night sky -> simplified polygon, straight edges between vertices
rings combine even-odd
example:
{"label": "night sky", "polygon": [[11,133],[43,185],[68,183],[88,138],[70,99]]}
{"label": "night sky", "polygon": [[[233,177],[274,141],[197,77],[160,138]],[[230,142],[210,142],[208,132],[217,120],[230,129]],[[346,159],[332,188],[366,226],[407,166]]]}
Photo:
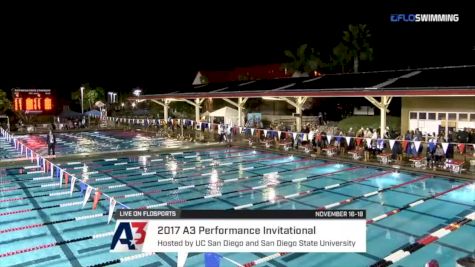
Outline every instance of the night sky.
{"label": "night sky", "polygon": [[[475,57],[474,13],[467,2],[462,2],[456,6],[437,6],[431,1],[430,7],[389,4],[364,5],[359,3],[346,4],[339,1],[321,7],[318,0],[307,4],[288,0],[285,5],[269,1],[256,7],[254,2],[222,1],[217,4],[189,3],[181,2],[166,6],[161,2],[146,6],[56,6],[41,12],[35,8],[14,10],[2,9],[0,66],[1,70],[0,88],[6,90],[13,87],[28,88],[51,88],[65,95],[86,82],[114,91],[128,91],[137,86],[143,88],[146,93],[159,93],[161,88],[191,84],[196,71],[200,69],[224,69],[236,66],[285,62],[284,49],[294,49],[304,42],[321,51],[326,56],[341,39],[342,31],[350,24],[367,23],[373,35],[371,42],[374,49],[374,62],[361,64],[361,71],[450,65],[473,64]],[[390,23],[389,15],[394,13],[458,13],[461,20],[457,23]],[[448,3],[456,5],[454,1]]]}

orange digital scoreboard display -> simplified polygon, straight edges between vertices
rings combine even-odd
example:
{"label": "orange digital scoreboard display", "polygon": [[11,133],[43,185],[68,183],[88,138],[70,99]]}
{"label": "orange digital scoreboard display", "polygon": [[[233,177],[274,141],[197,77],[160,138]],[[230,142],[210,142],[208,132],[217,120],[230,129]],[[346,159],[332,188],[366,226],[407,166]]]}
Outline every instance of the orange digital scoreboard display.
{"label": "orange digital scoreboard display", "polygon": [[13,106],[15,111],[23,111],[29,113],[36,113],[49,112],[53,111],[53,97],[50,89],[12,89],[13,101]]}

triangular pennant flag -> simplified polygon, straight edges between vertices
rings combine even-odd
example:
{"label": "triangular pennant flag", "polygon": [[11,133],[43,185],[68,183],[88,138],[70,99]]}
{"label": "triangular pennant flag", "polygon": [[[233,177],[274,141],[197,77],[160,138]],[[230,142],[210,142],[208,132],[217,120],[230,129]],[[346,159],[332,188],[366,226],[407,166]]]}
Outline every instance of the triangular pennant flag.
{"label": "triangular pennant flag", "polygon": [[92,209],[95,210],[102,194],[99,190],[96,190],[93,201],[93,204]]}
{"label": "triangular pennant flag", "polygon": [[241,134],[242,130],[243,127],[239,127],[239,131]]}
{"label": "triangular pennant flag", "polygon": [[74,190],[74,187],[76,179],[78,179],[74,176],[72,176],[71,180],[70,191],[70,195],[71,197]]}
{"label": "triangular pennant flag", "polygon": [[294,132],[292,134],[294,141],[296,138],[297,134],[298,133]]}
{"label": "triangular pennant flag", "polygon": [[43,157],[42,159],[43,166],[42,169],[43,167],[43,172],[44,172],[48,171],[46,169],[46,161]]}
{"label": "triangular pennant flag", "polygon": [[[473,149],[475,152],[475,144],[473,144]],[[475,153],[474,152],[474,154],[475,154]]]}
{"label": "triangular pennant flag", "polygon": [[90,197],[91,193],[93,189],[93,187],[89,185],[87,185],[86,191],[84,196],[83,203],[82,207],[84,208],[86,204]]}
{"label": "triangular pennant flag", "polygon": [[64,173],[64,180],[65,178],[64,184],[67,185],[69,181],[69,174],[68,173]]}
{"label": "triangular pennant flag", "polygon": [[443,142],[442,145],[444,152],[445,153],[447,153],[447,150],[449,143]]}
{"label": "triangular pennant flag", "polygon": [[328,135],[326,136],[327,138],[328,143],[330,143],[332,138],[332,135]]}
{"label": "triangular pennant flag", "polygon": [[419,146],[420,148],[421,141],[414,141],[414,146],[415,144],[416,151],[419,151]]}
{"label": "triangular pennant flag", "polygon": [[389,140],[390,147],[391,151],[395,143],[395,140]]}
{"label": "triangular pennant flag", "polygon": [[278,139],[282,138],[281,137],[281,131],[277,131],[278,135]]}
{"label": "triangular pennant flag", "polygon": [[463,154],[465,146],[465,144],[461,144],[463,143],[459,144],[458,143],[458,148],[460,152],[460,154]]}
{"label": "triangular pennant flag", "polygon": [[369,148],[371,145],[371,138],[366,138],[366,143]]}
{"label": "triangular pennant flag", "polygon": [[53,178],[54,174],[54,166],[52,162],[50,162],[50,166],[51,178]]}
{"label": "triangular pennant flag", "polygon": [[308,134],[306,133],[304,133],[302,139],[302,140],[307,141],[308,139]]}
{"label": "triangular pennant flag", "polygon": [[384,140],[382,139],[378,139],[377,142],[377,148],[379,149],[383,149],[384,147]]}
{"label": "triangular pennant flag", "polygon": [[251,135],[254,135],[255,128],[251,128]]}
{"label": "triangular pennant flag", "polygon": [[39,168],[40,164],[40,159],[38,154],[37,153],[36,158],[37,165]]}
{"label": "triangular pennant flag", "polygon": [[345,137],[347,147],[348,146],[349,146],[351,141],[351,137]]}
{"label": "triangular pennant flag", "polygon": [[110,199],[109,213],[108,216],[108,224],[109,224],[112,218],[116,203],[116,201],[112,196]]}
{"label": "triangular pennant flag", "polygon": [[402,142],[403,147],[403,151],[406,151],[408,143],[408,141],[407,140],[403,140],[403,144]]}
{"label": "triangular pennant flag", "polygon": [[267,130],[263,130],[264,132],[264,137],[267,137]]}
{"label": "triangular pennant flag", "polygon": [[62,187],[63,175],[64,172],[63,169],[60,169],[59,180],[59,186]]}

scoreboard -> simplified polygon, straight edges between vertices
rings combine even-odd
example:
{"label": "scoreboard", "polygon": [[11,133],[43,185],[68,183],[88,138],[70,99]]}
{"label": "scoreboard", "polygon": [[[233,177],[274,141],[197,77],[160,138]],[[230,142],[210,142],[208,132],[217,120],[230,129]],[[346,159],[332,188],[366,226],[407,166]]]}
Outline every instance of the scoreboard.
{"label": "scoreboard", "polygon": [[36,113],[49,112],[53,111],[53,97],[50,89],[12,89],[14,111],[23,111],[27,113]]}

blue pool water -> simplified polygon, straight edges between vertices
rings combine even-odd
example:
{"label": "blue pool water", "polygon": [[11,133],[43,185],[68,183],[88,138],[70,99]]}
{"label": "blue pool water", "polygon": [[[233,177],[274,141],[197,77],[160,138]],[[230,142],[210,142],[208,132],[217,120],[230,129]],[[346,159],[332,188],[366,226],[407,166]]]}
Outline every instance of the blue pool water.
{"label": "blue pool water", "polygon": [[[56,134],[57,145],[56,146],[56,155],[63,155],[83,153],[110,152],[124,150],[145,150],[164,147],[165,148],[178,148],[183,143],[174,140],[152,136],[148,134],[128,131],[103,131],[99,132],[83,132],[61,133]],[[33,149],[42,155],[47,155],[46,133],[43,135],[30,135],[18,136],[27,146]]]}
{"label": "blue pool water", "polygon": [[[60,164],[80,178],[87,178],[91,186],[103,188],[103,192],[113,196],[119,201],[132,208],[145,207],[171,201],[183,200],[178,204],[173,204],[168,207],[184,209],[229,209],[244,204],[262,202],[250,209],[306,209],[313,210],[332,203],[413,180],[424,175],[401,172],[397,174],[380,169],[307,158],[303,158],[237,148],[225,149],[199,150],[177,154],[152,154],[145,156]],[[33,173],[35,168],[8,168],[0,171],[0,254],[51,243],[111,232],[114,228],[114,222],[107,224],[108,201],[102,200],[96,210],[91,209],[92,203],[88,202],[83,210],[81,203],[82,199],[78,186],[71,197],[68,192],[70,187],[47,186],[56,181],[49,179],[32,180],[43,177],[45,173]],[[261,266],[369,266],[402,247],[475,210],[475,186],[461,188],[367,226],[367,253],[293,253],[275,259]],[[134,253],[109,253],[111,235],[79,241],[15,255],[0,257],[0,266],[88,266],[121,258]],[[426,196],[449,189],[465,182],[441,177],[435,177],[422,180],[338,207],[344,209],[367,209],[367,218],[372,218]],[[396,266],[422,266],[431,259],[437,259],[441,266],[455,266],[455,259],[475,253],[475,224],[473,222],[404,258]],[[176,259],[176,253],[158,253],[136,260],[113,266],[174,266]],[[311,194],[282,201],[275,201],[275,196],[283,196],[369,176],[373,178],[332,189],[318,190]],[[264,257],[273,253],[223,253],[225,257],[242,264]],[[186,266],[204,266],[204,255],[196,253],[189,256]],[[275,186],[257,190],[239,191],[263,184],[274,184]],[[89,215],[97,217],[75,221],[56,222]],[[204,199],[203,195],[222,193],[221,197]],[[263,177],[268,172],[279,172],[276,177]],[[299,177],[309,177],[306,181],[288,182]],[[237,266],[229,261],[222,260],[222,266]],[[15,228],[34,225],[29,229],[6,231]],[[47,208],[56,204],[73,203],[67,206]],[[33,227],[43,222],[53,222],[47,226]],[[195,188],[177,189],[186,185],[195,185]],[[56,192],[56,196],[41,196]],[[139,196],[129,196],[136,193],[145,193]],[[155,172],[152,176],[141,174]],[[15,211],[24,211],[18,213],[6,214]],[[247,177],[238,181],[230,180]]]}
{"label": "blue pool water", "polygon": [[19,152],[15,150],[15,148],[9,144],[5,137],[1,136],[0,137],[0,159],[14,159],[21,158],[21,156]]}

